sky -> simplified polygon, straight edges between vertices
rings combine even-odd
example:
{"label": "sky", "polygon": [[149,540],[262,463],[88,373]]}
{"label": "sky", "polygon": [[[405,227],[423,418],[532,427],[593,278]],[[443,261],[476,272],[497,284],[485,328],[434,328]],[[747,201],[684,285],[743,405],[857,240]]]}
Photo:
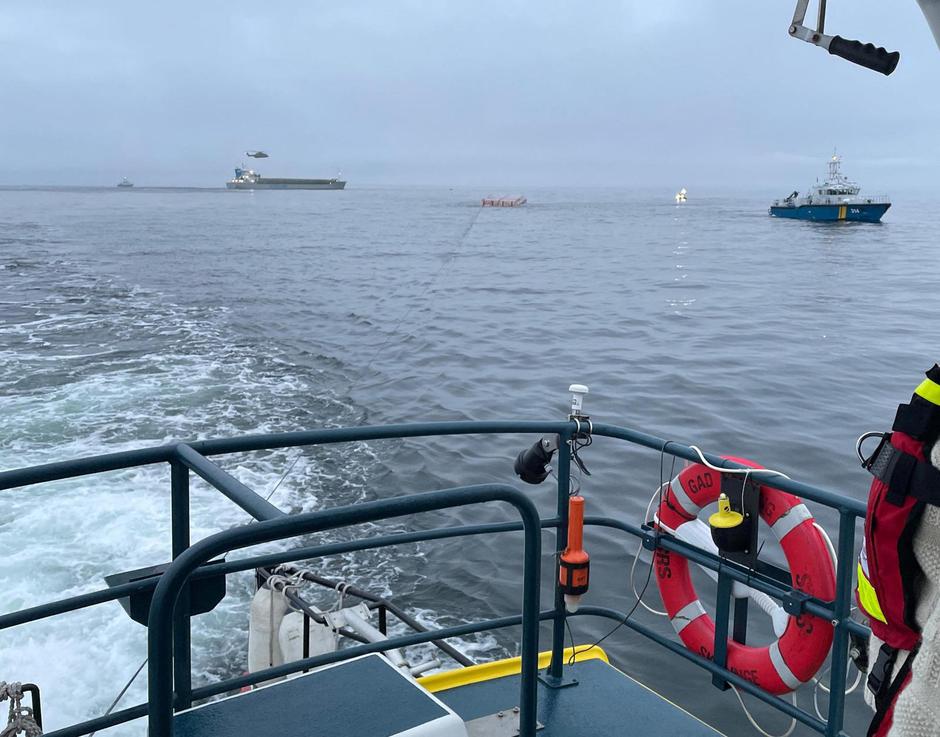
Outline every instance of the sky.
{"label": "sky", "polygon": [[787,35],[795,0],[525,0],[395,0],[138,2],[5,0],[0,5],[0,184],[110,185],[126,175],[139,185],[220,186],[249,149],[264,149],[272,158],[251,164],[269,176],[332,176],[341,170],[352,186],[425,184],[467,186],[502,184],[558,186],[801,188],[821,174],[834,147],[845,157],[845,172],[874,189],[933,184],[940,161],[940,53],[915,0],[829,0],[826,31],[901,51],[901,64],[890,78],[853,65]]}

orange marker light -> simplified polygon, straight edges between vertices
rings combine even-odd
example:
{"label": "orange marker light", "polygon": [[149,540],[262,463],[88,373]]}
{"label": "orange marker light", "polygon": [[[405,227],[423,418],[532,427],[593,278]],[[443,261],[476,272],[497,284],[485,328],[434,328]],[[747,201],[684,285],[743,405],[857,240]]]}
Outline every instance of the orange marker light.
{"label": "orange marker light", "polygon": [[584,498],[580,496],[572,496],[569,500],[569,519],[567,547],[560,557],[559,582],[567,610],[572,613],[577,611],[582,595],[587,592],[589,584],[589,576],[590,560],[589,556],[583,549]]}

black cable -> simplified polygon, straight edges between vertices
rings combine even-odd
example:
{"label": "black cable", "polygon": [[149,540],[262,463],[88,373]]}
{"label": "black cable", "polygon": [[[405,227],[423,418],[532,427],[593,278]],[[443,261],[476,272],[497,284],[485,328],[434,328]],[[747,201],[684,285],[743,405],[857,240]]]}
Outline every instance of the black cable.
{"label": "black cable", "polygon": [[[430,294],[438,279],[449,265],[455,260],[470,234],[483,208],[477,208],[451,251],[446,254],[440,266],[423,287],[423,293],[417,296],[425,296]],[[390,342],[396,332],[410,315],[417,305],[412,304],[401,313],[382,343],[378,347],[361,371],[359,379],[351,381],[346,390],[346,394],[350,394],[366,377],[368,371]],[[306,451],[306,447],[300,447],[288,467],[265,498],[267,502],[270,499],[293,470],[297,463]],[[413,335],[414,329],[404,337],[405,341]],[[390,296],[395,297],[401,290],[397,290]]]}
{"label": "black cable", "polygon": [[[113,710],[124,696],[143,669],[148,662],[148,658],[145,658],[135,672],[117,695],[103,716],[108,716]],[[89,737],[94,737],[98,730],[96,730],[90,733]]]}
{"label": "black cable", "polygon": [[[566,615],[565,620],[565,625],[569,636],[569,640],[571,645],[572,655],[575,651],[575,643],[571,626],[569,618]],[[571,665],[571,661],[569,659],[568,665]]]}
{"label": "black cable", "polygon": [[[567,614],[565,620],[572,643],[572,653],[567,663],[570,667],[575,663],[577,655],[585,653],[598,646],[622,627],[626,625],[639,606],[647,590],[650,583],[655,562],[655,552],[651,557],[645,582],[633,605],[620,622],[595,642],[581,650],[574,650],[574,640]],[[664,457],[667,447],[673,441],[666,441],[661,449],[660,468],[660,481],[658,493],[659,498],[657,508],[661,508],[664,483],[663,479],[664,465]],[[675,468],[676,458],[673,454],[669,478],[672,479]]]}

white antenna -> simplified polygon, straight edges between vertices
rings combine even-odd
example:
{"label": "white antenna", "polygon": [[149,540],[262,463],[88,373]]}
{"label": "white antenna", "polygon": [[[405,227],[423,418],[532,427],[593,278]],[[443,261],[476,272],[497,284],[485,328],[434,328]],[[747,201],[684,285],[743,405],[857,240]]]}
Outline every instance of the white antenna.
{"label": "white antenna", "polygon": [[589,387],[581,384],[571,384],[568,391],[572,392],[571,407],[571,416],[582,416],[583,397],[589,393]]}

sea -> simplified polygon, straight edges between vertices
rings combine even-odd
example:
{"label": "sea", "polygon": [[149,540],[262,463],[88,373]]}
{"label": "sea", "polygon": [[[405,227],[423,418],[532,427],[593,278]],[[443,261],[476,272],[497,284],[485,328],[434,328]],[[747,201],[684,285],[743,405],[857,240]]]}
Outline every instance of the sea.
{"label": "sea", "polygon": [[[715,452],[747,457],[804,481],[863,500],[871,480],[855,458],[855,438],[867,430],[883,430],[940,354],[933,332],[940,262],[931,256],[939,233],[928,202],[900,197],[880,225],[777,220],[767,215],[770,194],[693,191],[680,207],[667,190],[525,188],[529,204],[513,209],[480,208],[481,188],[351,186],[344,192],[231,192],[219,189],[3,188],[0,195],[0,468],[9,469],[170,442],[292,430],[433,420],[557,420],[567,416],[570,383],[589,385],[584,409],[596,421],[628,426]],[[100,588],[106,575],[169,560],[169,476],[167,467],[150,466],[0,492],[0,588],[3,613]],[[547,516],[554,509],[554,480],[526,487],[513,475],[513,461],[533,435],[378,441],[217,457],[224,469],[286,511],[311,511],[433,489],[483,482],[511,483],[524,489]],[[521,537],[510,534],[425,543],[324,559],[311,569],[389,596],[428,625],[443,626],[520,611]],[[104,713],[146,658],[146,631],[113,602],[0,632],[0,678],[40,684],[47,730]],[[715,691],[707,674],[622,626],[601,644],[617,667],[728,735],[754,734],[733,692]],[[659,482],[683,466],[658,453],[601,438],[580,453],[590,474],[574,474],[590,513],[641,522]],[[216,610],[194,620],[193,671],[197,686],[245,671],[248,612],[255,577],[247,573],[230,577],[226,598]],[[635,601],[630,578],[637,542],[614,531],[589,530],[585,541],[594,565],[586,602],[628,611]],[[316,540],[343,539],[385,531],[512,519],[509,508],[490,505],[330,533]],[[191,509],[194,540],[250,521],[246,513],[194,477]],[[457,642],[475,661],[516,655],[516,632],[495,632]],[[591,644],[611,630],[611,622],[578,616],[570,621],[574,641]],[[634,568],[634,584],[653,611],[662,606],[644,553]],[[846,731],[860,737],[870,716],[857,687],[847,700]],[[783,734],[790,720],[745,697],[751,715],[771,734]],[[800,707],[826,709],[827,694],[809,684],[796,695]],[[141,703],[147,694],[145,668],[115,708]],[[756,645],[772,639],[766,616],[756,611],[750,636]],[[669,622],[639,606],[632,617],[669,635]],[[704,575],[695,579],[703,602],[713,602],[715,586]],[[811,505],[818,522],[836,535],[832,511]],[[140,720],[100,734],[144,735]],[[782,563],[779,547],[768,541],[766,555]],[[550,602],[547,574],[542,604]]]}

